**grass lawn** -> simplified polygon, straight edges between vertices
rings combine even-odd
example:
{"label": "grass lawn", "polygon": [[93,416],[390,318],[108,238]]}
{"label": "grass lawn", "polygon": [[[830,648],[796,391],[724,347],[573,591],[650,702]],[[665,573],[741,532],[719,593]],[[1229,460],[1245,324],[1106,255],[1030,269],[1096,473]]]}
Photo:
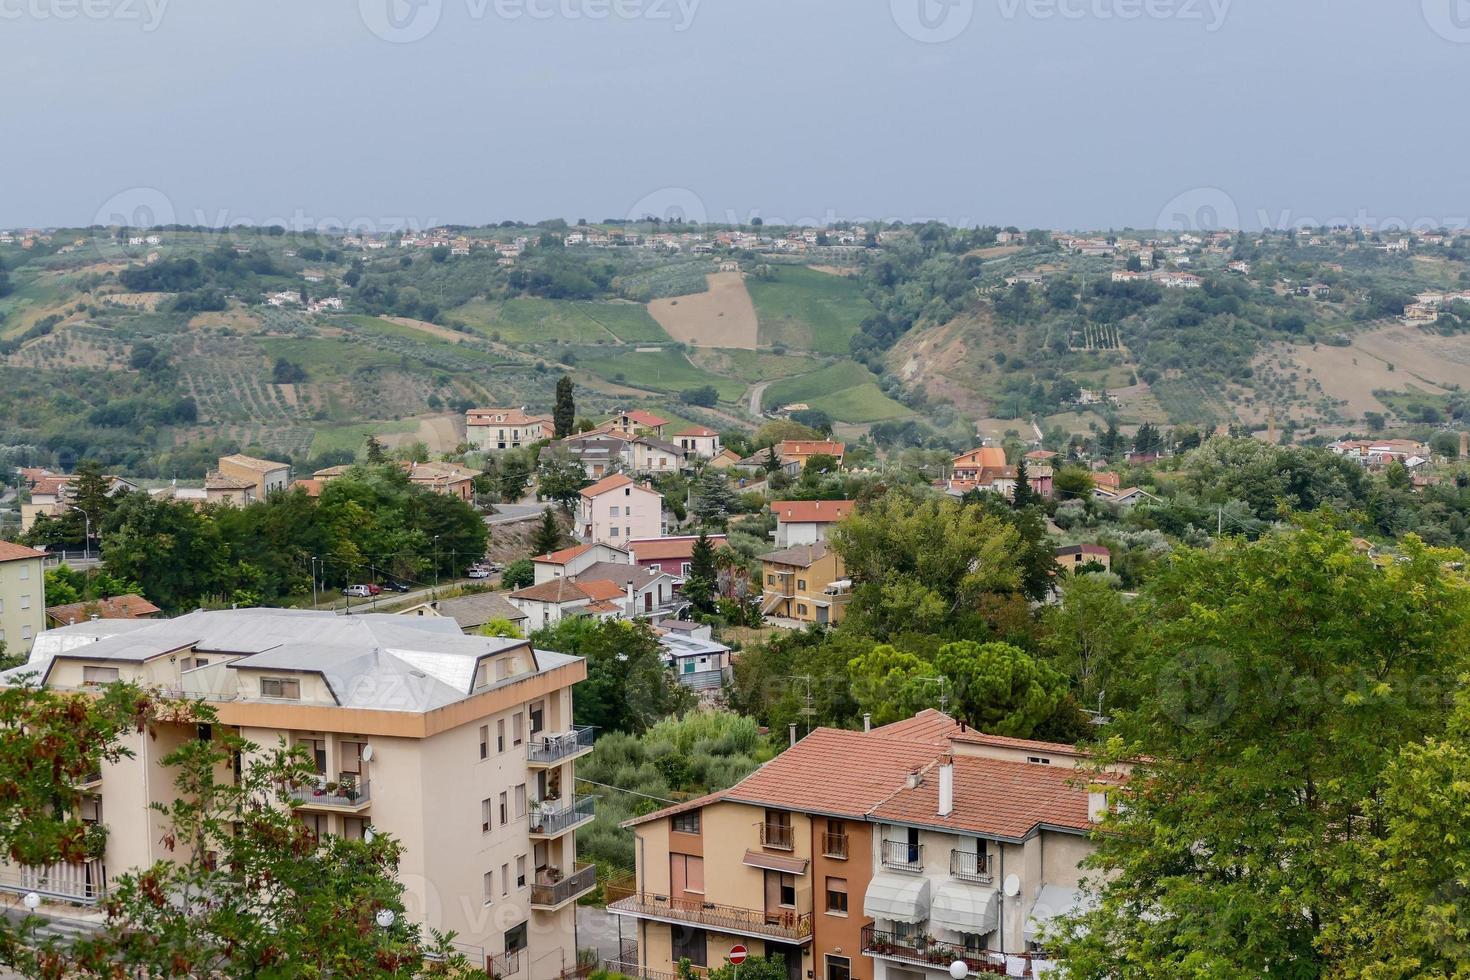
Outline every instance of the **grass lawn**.
{"label": "grass lawn", "polygon": [[578,344],[668,342],[669,338],[641,305],[623,302],[581,302],[524,297],[498,302],[475,301],[447,312],[449,316],[463,321],[484,335],[495,336],[507,343],[569,342]]}
{"label": "grass lawn", "polygon": [[714,385],[723,401],[736,401],[746,389],[744,383],[703,371],[691,364],[684,354],[666,350],[657,352],[627,353],[601,358],[579,358],[576,365],[607,380],[659,392],[676,393],[706,385]]}
{"label": "grass lawn", "polygon": [[773,278],[766,280],[750,278],[746,284],[755,306],[760,323],[760,341],[762,345],[782,344],[792,348],[835,354],[848,354],[850,337],[857,332],[862,321],[876,311],[862,294],[861,284],[855,279],[831,275],[796,266],[774,266]]}
{"label": "grass lawn", "polygon": [[803,401],[812,408],[827,412],[834,420],[853,423],[871,422],[902,417],[912,414],[908,408],[890,398],[879,388],[875,376],[863,366],[851,361],[841,361],[810,374],[775,383],[767,391],[764,403],[769,409]]}
{"label": "grass lawn", "polygon": [[403,356],[389,353],[363,343],[354,342],[349,338],[334,339],[322,338],[297,339],[293,338],[263,338],[257,341],[269,358],[284,358],[302,366],[316,381],[325,376],[342,376],[363,368],[397,368],[404,360]]}
{"label": "grass lawn", "polygon": [[415,432],[419,427],[415,421],[386,421],[374,423],[357,423],[333,426],[316,430],[311,443],[310,453],[315,457],[330,451],[345,450],[356,453],[362,450],[369,435],[382,436]]}
{"label": "grass lawn", "polygon": [[699,348],[691,352],[691,359],[704,370],[750,383],[785,378],[815,370],[820,366],[820,362],[808,355],[779,355],[753,351],[716,348]]}

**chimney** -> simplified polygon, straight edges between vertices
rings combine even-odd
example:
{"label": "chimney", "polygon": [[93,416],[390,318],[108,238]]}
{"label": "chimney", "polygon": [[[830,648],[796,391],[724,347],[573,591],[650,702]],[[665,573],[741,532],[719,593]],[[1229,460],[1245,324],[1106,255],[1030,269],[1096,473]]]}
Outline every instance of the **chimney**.
{"label": "chimney", "polygon": [[626,603],[627,615],[629,619],[636,618],[637,610],[635,587],[634,583],[631,578],[627,586],[626,599]]}
{"label": "chimney", "polygon": [[906,782],[907,788],[911,790],[917,789],[922,783],[922,775],[920,771],[914,770],[909,773]]}
{"label": "chimney", "polygon": [[1108,793],[1101,789],[1094,788],[1089,790],[1088,797],[1088,818],[1091,823],[1100,823],[1108,810]]}
{"label": "chimney", "polygon": [[863,718],[864,728],[864,732],[871,732],[871,713],[864,713]]}
{"label": "chimney", "polygon": [[938,816],[947,817],[952,814],[954,807],[954,765],[952,757],[945,757],[939,768],[938,803]]}
{"label": "chimney", "polygon": [[789,726],[789,740],[790,746],[794,747],[797,743],[797,724],[793,721]]}

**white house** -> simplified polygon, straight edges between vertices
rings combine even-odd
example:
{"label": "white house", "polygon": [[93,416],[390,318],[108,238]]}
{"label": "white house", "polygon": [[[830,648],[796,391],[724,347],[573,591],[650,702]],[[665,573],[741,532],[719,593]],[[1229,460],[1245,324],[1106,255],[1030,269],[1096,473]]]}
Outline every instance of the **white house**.
{"label": "white house", "polygon": [[675,434],[673,438],[688,458],[712,459],[722,452],[721,440],[718,432],[702,426],[692,426]]}
{"label": "white house", "polygon": [[585,543],[532,559],[535,573],[534,584],[538,585],[560,578],[574,579],[589,567],[598,563],[621,564],[632,564],[632,557],[628,551],[601,543]]}
{"label": "white house", "polygon": [[786,501],[772,503],[771,507],[777,518],[776,542],[777,548],[786,548],[825,541],[830,527],[850,515],[856,506],[854,501]]}
{"label": "white house", "polygon": [[577,530],[584,542],[617,544],[635,539],[662,537],[663,495],[637,483],[627,476],[619,474],[606,478],[581,491],[578,512]]}

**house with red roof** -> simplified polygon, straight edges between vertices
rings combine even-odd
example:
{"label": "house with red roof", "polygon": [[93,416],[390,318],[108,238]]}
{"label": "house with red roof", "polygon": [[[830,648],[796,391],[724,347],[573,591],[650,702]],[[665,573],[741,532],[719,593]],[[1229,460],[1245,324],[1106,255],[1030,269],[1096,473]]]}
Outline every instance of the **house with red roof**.
{"label": "house with red roof", "polygon": [[830,527],[849,516],[856,507],[855,501],[838,500],[834,501],[780,501],[770,504],[777,521],[775,542],[778,548],[786,548],[825,541]]}
{"label": "house with red roof", "polygon": [[[697,536],[673,536],[631,541],[628,546],[635,564],[645,568],[657,568],[681,581],[687,577]],[[715,549],[728,547],[727,535],[710,535],[709,539]]]}
{"label": "house with red roof", "polygon": [[723,453],[719,432],[703,426],[691,426],[674,434],[672,441],[681,447],[687,458],[711,460]]}
{"label": "house with red roof", "polygon": [[603,543],[620,547],[628,541],[663,536],[663,495],[623,474],[616,474],[603,479],[581,491],[578,508],[576,530],[584,543]]}
{"label": "house with red roof", "polygon": [[538,585],[558,578],[574,578],[587,568],[600,562],[628,564],[632,562],[632,555],[626,550],[603,543],[591,542],[580,544],[545,555],[537,556],[532,559],[535,576],[533,583]]}
{"label": "house with red roof", "polygon": [[775,449],[783,463],[798,464],[803,468],[813,456],[829,456],[834,458],[839,466],[845,458],[845,443],[835,441],[787,440],[778,444]]}
{"label": "house with red roof", "polygon": [[603,424],[609,429],[630,437],[646,432],[658,438],[663,438],[665,427],[669,425],[668,420],[648,411],[635,409],[621,412]]}

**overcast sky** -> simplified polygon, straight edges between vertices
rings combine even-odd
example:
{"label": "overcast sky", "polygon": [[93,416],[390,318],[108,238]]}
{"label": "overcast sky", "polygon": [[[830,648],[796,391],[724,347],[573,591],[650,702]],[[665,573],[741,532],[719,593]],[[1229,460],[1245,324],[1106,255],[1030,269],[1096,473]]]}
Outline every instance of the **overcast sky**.
{"label": "overcast sky", "polygon": [[555,217],[599,219],[648,212],[774,221],[880,218],[1086,229],[1205,222],[1252,227],[1338,220],[1465,224],[1470,211],[1470,131],[1462,110],[1470,82],[1470,0],[0,0],[0,226],[82,224],[137,212],[195,224],[240,221],[379,226]]}

